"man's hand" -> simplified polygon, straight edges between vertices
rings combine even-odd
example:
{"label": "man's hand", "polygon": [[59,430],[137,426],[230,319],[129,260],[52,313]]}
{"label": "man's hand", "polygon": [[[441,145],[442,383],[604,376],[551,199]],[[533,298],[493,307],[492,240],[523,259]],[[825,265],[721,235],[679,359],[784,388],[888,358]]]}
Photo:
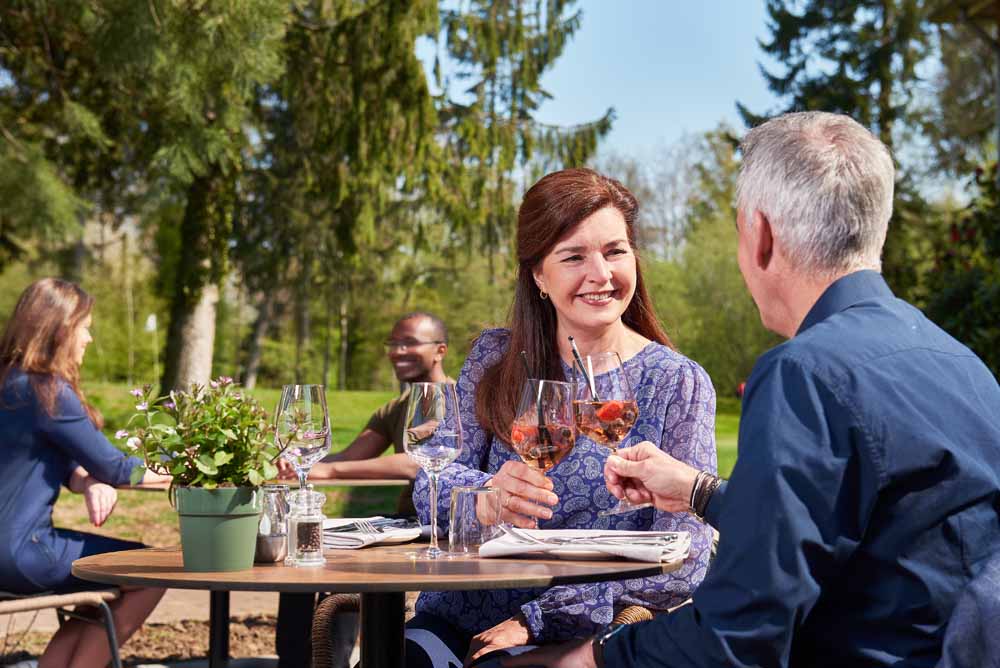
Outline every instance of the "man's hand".
{"label": "man's hand", "polygon": [[481,656],[489,652],[527,644],[531,638],[527,623],[522,614],[519,613],[513,617],[498,624],[476,635],[471,641],[464,665],[468,666]]}
{"label": "man's hand", "polygon": [[591,638],[580,640],[574,640],[563,644],[546,646],[523,654],[502,659],[500,664],[505,668],[523,667],[568,668],[596,668]]}
{"label": "man's hand", "polygon": [[558,496],[552,492],[553,484],[544,474],[519,461],[507,460],[486,485],[500,489],[502,511],[500,519],[522,528],[533,528],[537,526],[536,518],[548,519],[552,517],[552,511],[548,506],[555,506],[558,502]]}
{"label": "man's hand", "polygon": [[651,502],[658,509],[665,512],[681,512],[689,510],[690,496],[698,471],[665,453],[646,440],[635,446],[618,450],[617,454],[609,457],[605,466],[605,477],[607,488],[617,498],[627,498],[634,503]]}
{"label": "man's hand", "polygon": [[89,476],[83,483],[83,494],[90,521],[95,527],[100,527],[111,513],[116,505],[117,501],[117,492],[114,488]]}

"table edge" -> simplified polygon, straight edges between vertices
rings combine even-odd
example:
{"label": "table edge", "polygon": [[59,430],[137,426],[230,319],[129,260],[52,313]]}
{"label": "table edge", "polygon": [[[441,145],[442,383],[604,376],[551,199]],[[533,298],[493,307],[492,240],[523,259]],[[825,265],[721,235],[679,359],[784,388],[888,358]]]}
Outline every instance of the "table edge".
{"label": "table edge", "polygon": [[[172,579],[147,576],[121,575],[88,569],[85,562],[104,555],[93,555],[73,561],[71,573],[81,579],[104,584],[211,591],[249,591],[294,593],[336,591],[340,593],[387,593],[407,591],[480,591],[492,589],[521,589],[548,588],[561,585],[619,581],[663,575],[679,570],[683,566],[684,560],[657,563],[616,560],[597,562],[627,565],[629,570],[618,577],[607,573],[566,576],[540,577],[535,580],[505,580],[503,574],[490,581],[461,581],[453,583],[433,584],[407,583],[403,585],[390,583],[366,582],[332,584],[328,582],[294,582],[282,583],[248,580],[234,577],[254,571],[233,571],[234,580],[176,581]],[[593,565],[593,560],[576,560],[553,559],[544,561],[565,565],[570,564]],[[528,561],[520,558],[497,558],[490,561],[516,563]],[[226,577],[226,572],[213,572],[214,577]],[[162,552],[165,548],[143,548]],[[256,564],[255,568],[270,568]]]}

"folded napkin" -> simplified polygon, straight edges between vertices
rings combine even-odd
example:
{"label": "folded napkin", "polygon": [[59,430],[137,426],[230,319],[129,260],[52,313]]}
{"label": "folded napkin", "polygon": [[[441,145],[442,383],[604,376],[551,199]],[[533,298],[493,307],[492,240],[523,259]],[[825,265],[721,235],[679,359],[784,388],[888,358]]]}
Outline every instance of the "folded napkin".
{"label": "folded napkin", "polygon": [[360,519],[372,521],[386,519],[381,516],[362,518],[345,518],[325,519],[324,524],[324,537],[323,542],[324,548],[333,549],[356,549],[379,543],[400,543],[415,540],[421,536],[421,527],[408,527],[388,526],[378,527],[380,531],[369,533],[358,531],[330,531],[339,527],[353,524]]}
{"label": "folded napkin", "polygon": [[559,557],[572,558],[596,553],[633,560],[651,562],[665,562],[681,560],[688,556],[691,540],[689,532],[620,531],[596,529],[567,529],[561,530],[511,529],[505,528],[502,535],[482,545],[479,550],[479,557],[508,557],[540,552],[547,552]]}

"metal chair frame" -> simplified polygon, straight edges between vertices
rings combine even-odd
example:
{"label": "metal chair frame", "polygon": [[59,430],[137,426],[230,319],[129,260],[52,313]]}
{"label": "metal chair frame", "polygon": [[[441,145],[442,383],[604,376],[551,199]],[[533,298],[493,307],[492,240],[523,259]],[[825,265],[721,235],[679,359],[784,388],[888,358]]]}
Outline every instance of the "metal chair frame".
{"label": "metal chair frame", "polygon": [[[120,592],[117,588],[107,589],[77,592],[64,594],[54,594],[50,592],[35,594],[20,594],[9,592],[0,592],[0,615],[55,609],[60,626],[69,618],[104,626],[107,635],[111,656],[111,665],[115,668],[122,668],[113,614],[108,602],[120,598]],[[92,606],[98,609],[102,618],[95,618],[67,608],[71,606]]]}

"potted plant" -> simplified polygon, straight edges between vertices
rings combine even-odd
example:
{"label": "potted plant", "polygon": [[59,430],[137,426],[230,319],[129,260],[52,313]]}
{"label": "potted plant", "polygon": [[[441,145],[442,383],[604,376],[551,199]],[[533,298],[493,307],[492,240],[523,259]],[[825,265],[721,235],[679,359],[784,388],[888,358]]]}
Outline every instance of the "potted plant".
{"label": "potted plant", "polygon": [[122,430],[116,436],[126,439],[126,448],[142,458],[145,465],[132,471],[133,484],[140,479],[145,469],[173,476],[169,492],[171,501],[179,515],[184,568],[189,571],[221,571],[246,569],[252,567],[261,497],[259,488],[266,480],[276,477],[274,431],[267,413],[257,401],[244,393],[226,376],[205,385],[192,385],[188,391],[173,391],[166,397],[155,399],[149,386],[131,392],[139,400],[129,426],[138,424],[134,431]]}

